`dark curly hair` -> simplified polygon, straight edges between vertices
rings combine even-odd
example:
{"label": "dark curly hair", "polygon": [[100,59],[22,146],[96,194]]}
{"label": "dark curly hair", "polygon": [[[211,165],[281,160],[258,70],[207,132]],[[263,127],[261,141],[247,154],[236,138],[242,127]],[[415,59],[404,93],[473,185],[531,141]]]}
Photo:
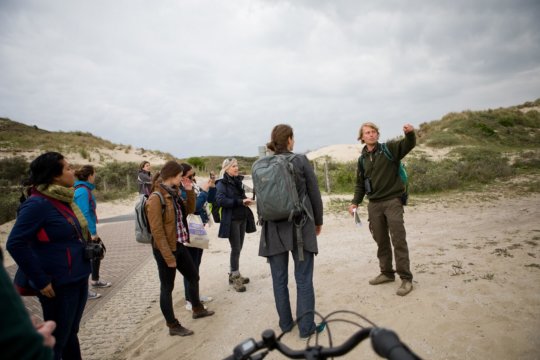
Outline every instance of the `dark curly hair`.
{"label": "dark curly hair", "polygon": [[38,156],[38,157],[31,162],[30,167],[29,176],[27,183],[34,186],[43,185],[48,185],[52,183],[55,177],[62,175],[64,165],[61,160],[64,160],[64,156],[57,152],[48,152]]}

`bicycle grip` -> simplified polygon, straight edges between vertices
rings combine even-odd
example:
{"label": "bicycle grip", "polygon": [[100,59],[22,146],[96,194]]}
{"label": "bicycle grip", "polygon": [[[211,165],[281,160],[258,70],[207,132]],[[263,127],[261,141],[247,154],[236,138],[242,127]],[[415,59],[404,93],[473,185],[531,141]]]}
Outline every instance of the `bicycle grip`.
{"label": "bicycle grip", "polygon": [[378,355],[390,360],[416,360],[420,358],[415,354],[404,344],[400,340],[396,333],[390,330],[379,328],[374,328],[371,332],[372,347]]}

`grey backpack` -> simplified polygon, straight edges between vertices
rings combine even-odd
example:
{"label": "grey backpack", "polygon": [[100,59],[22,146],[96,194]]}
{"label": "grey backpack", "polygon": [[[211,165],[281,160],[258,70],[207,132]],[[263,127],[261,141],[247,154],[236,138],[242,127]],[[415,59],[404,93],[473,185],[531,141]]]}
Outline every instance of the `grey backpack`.
{"label": "grey backpack", "polygon": [[302,213],[302,208],[296,187],[294,166],[291,161],[297,154],[273,155],[260,158],[252,165],[252,177],[254,186],[254,190],[257,198],[257,209],[259,217],[264,221],[280,221],[285,220],[292,221],[293,217]]}
{"label": "grey backpack", "polygon": [[[137,242],[141,243],[150,244],[152,241],[152,235],[150,229],[146,212],[145,205],[148,200],[149,196],[147,195],[141,195],[138,201],[135,206],[135,238]],[[158,190],[149,195],[157,194],[160,200],[162,207],[162,215],[165,207],[165,201],[162,194]]]}

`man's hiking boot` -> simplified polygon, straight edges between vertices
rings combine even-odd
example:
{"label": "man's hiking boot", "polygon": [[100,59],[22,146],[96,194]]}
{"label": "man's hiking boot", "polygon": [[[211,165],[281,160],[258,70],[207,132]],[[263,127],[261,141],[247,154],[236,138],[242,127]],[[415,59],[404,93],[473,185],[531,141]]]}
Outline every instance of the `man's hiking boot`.
{"label": "man's hiking boot", "polygon": [[244,278],[243,278],[239,275],[229,275],[229,284],[231,284],[234,290],[238,292],[245,292],[246,290],[246,288],[244,284]]}
{"label": "man's hiking boot", "polygon": [[194,334],[194,332],[184,327],[177,321],[176,322],[171,324],[167,323],[168,328],[169,326],[169,334],[172,336],[176,335],[179,336],[188,336]]}
{"label": "man's hiking boot", "polygon": [[400,296],[404,296],[411,292],[413,288],[412,282],[409,280],[402,280],[402,284],[401,285],[396,292],[396,294]]}
{"label": "man's hiking boot", "polygon": [[198,319],[211,316],[214,315],[215,312],[210,310],[207,310],[204,305],[201,304],[199,307],[193,307],[193,311],[192,316],[193,319]]}
{"label": "man's hiking boot", "polygon": [[369,284],[372,285],[377,285],[382,284],[387,282],[391,282],[395,281],[395,279],[394,277],[390,277],[386,275],[381,273],[381,274],[370,280],[369,279]]}

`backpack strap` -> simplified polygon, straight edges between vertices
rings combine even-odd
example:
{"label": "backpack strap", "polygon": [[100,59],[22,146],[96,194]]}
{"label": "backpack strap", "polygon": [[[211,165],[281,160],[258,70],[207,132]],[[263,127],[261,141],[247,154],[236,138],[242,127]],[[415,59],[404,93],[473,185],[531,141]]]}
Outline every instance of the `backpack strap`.
{"label": "backpack strap", "polygon": [[77,184],[79,185],[75,186],[75,189],[81,188],[85,188],[87,192],[88,196],[88,200],[93,213],[96,219],[96,223],[99,223],[96,210],[96,204],[93,199],[91,193],[91,189],[87,186],[84,184]]}
{"label": "backpack strap", "polygon": [[165,202],[163,195],[159,191],[155,191],[150,195],[155,194],[159,196],[160,202],[162,206],[162,215],[164,214],[166,205]]}
{"label": "backpack strap", "polygon": [[[398,177],[401,177],[400,173],[400,169],[402,166],[401,161],[397,160],[394,159],[392,154],[389,150],[386,144],[387,143],[382,143],[381,146],[382,151],[387,158],[391,161],[395,163],[397,167],[397,173]],[[405,187],[405,191],[407,194],[408,190],[408,183],[404,183]]]}

